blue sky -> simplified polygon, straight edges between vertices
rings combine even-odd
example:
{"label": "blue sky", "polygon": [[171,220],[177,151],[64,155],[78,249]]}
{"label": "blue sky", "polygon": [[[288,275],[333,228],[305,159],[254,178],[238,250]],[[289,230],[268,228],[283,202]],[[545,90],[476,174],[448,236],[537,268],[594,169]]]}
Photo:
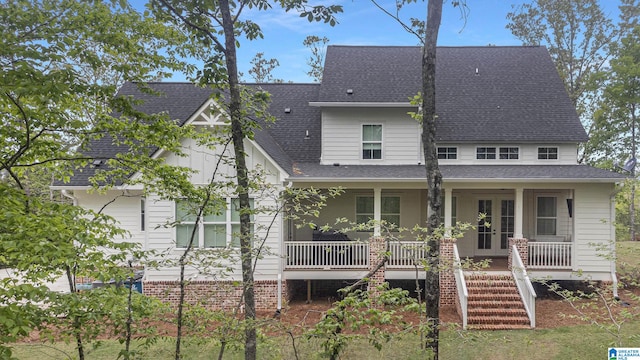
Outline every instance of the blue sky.
{"label": "blue sky", "polygon": [[[251,59],[259,52],[263,52],[266,59],[275,58],[279,60],[280,66],[272,72],[274,76],[286,81],[301,82],[312,82],[306,74],[310,67],[305,63],[312,52],[301,43],[309,35],[326,36],[330,45],[418,45],[417,37],[408,33],[393,19],[376,7],[368,0],[322,0],[323,3],[341,4],[345,11],[337,16],[339,23],[333,27],[323,23],[310,23],[296,13],[286,13],[278,9],[266,11],[249,10],[244,15],[260,25],[264,33],[264,38],[252,41],[242,40],[238,53],[239,70],[244,74],[244,81],[252,81],[248,73]],[[500,45],[521,45],[520,41],[515,38],[505,26],[508,22],[505,15],[512,10],[512,4],[518,5],[528,1],[518,0],[467,0],[468,8],[466,24],[458,8],[454,8],[450,5],[451,1],[445,1],[438,42],[438,46]],[[420,1],[403,9],[399,16],[408,21],[409,17],[426,18],[426,2]],[[617,15],[617,1],[604,0],[605,11]],[[395,0],[377,0],[390,11],[394,11]],[[177,81],[185,79],[177,74],[172,80]]]}

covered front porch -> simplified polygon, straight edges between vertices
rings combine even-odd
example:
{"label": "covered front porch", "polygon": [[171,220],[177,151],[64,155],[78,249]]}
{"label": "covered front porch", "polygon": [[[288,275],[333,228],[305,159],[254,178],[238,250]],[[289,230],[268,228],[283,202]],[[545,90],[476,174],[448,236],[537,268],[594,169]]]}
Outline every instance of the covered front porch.
{"label": "covered front porch", "polygon": [[[473,227],[462,233],[450,230],[447,237],[455,235],[461,258],[490,258],[503,263],[509,255],[509,238],[525,240],[527,251],[525,261],[529,270],[578,270],[577,258],[579,238],[576,234],[576,209],[575,204],[582,202],[575,196],[584,192],[580,189],[565,183],[543,184],[519,184],[493,183],[489,184],[444,182],[444,204],[441,215],[444,226],[452,230],[459,223],[469,223]],[[336,218],[345,218],[355,224],[373,220],[376,226],[369,231],[359,232],[333,225],[328,232],[303,226],[298,228],[294,222],[287,223],[287,233],[283,245],[284,255],[283,266],[288,278],[315,278],[332,277],[327,272],[338,271],[364,275],[371,264],[369,239],[381,237],[388,240],[389,261],[386,265],[387,275],[392,278],[413,278],[416,265],[420,266],[426,252],[425,246],[410,229],[426,223],[427,192],[423,189],[395,183],[391,184],[351,184],[342,196],[329,201],[315,222],[319,226],[334,224]],[[401,229],[389,231],[379,222],[393,223]],[[599,240],[609,240],[609,228],[604,226],[606,236]],[[581,216],[593,218],[588,212],[578,212]],[[582,242],[588,242],[594,236],[586,236]],[[609,198],[604,205],[609,206]]]}

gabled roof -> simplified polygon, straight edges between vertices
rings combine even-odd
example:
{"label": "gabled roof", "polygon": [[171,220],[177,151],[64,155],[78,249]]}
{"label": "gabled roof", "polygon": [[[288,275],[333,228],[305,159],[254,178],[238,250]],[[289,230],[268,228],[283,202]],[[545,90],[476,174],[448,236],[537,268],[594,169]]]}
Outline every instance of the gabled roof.
{"label": "gabled roof", "polygon": [[[489,46],[485,47],[438,47],[436,65],[436,110],[438,118],[436,139],[441,142],[491,142],[502,141],[525,142],[582,142],[588,139],[556,69],[545,47],[510,46],[506,47]],[[322,84],[317,103],[327,106],[332,102],[335,106],[360,103],[406,103],[421,90],[421,47],[395,46],[328,46]]]}
{"label": "gabled roof", "polygon": [[[438,119],[437,142],[503,142],[572,143],[586,141],[587,137],[547,51],[544,47],[438,47],[437,64],[437,107]],[[423,166],[324,166],[319,164],[321,153],[321,106],[368,106],[372,103],[408,105],[408,99],[419,91],[421,47],[330,46],[327,53],[322,84],[246,84],[271,92],[270,113],[277,118],[275,123],[263,124],[263,129],[255,133],[255,142],[295,180],[322,178],[327,180],[343,178],[368,178],[375,179],[424,177]],[[160,95],[141,92],[136,84],[127,83],[119,90],[119,95],[132,96],[143,102],[137,108],[149,114],[163,112],[182,125],[210,100],[214,89],[197,87],[189,83],[158,83],[148,84]],[[620,175],[584,166],[491,166],[481,167],[457,166],[442,166],[445,179],[503,178],[508,179],[553,177],[567,179],[620,179]],[[114,147],[111,138],[105,137],[90,144],[87,155],[108,159],[128,149]],[[88,167],[75,175],[67,186],[85,186],[96,168]]]}

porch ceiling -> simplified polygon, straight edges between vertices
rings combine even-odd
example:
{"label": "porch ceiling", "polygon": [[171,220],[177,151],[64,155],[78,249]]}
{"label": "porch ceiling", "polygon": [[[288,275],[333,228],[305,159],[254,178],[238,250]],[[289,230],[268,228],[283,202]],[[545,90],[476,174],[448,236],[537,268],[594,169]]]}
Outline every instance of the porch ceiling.
{"label": "porch ceiling", "polygon": [[[511,181],[524,182],[534,180],[538,182],[602,182],[613,183],[623,180],[625,175],[585,165],[440,165],[444,181],[483,181],[490,182]],[[424,165],[321,165],[317,163],[296,163],[293,168],[297,171],[288,179],[297,182],[334,182],[387,181],[424,182],[426,174]]]}

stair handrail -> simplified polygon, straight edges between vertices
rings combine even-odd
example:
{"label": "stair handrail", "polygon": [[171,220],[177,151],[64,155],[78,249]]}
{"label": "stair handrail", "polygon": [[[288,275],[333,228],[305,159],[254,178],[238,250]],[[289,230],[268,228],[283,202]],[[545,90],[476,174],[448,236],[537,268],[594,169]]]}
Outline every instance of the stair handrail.
{"label": "stair handrail", "polygon": [[467,289],[458,249],[456,244],[453,244],[453,251],[454,255],[453,268],[454,275],[456,282],[456,286],[461,310],[461,314],[463,323],[463,329],[466,329],[467,325],[468,299],[468,291]]}
{"label": "stair handrail", "polygon": [[516,245],[512,245],[512,275],[516,283],[518,290],[531,324],[531,328],[535,328],[535,300],[537,296]]}

